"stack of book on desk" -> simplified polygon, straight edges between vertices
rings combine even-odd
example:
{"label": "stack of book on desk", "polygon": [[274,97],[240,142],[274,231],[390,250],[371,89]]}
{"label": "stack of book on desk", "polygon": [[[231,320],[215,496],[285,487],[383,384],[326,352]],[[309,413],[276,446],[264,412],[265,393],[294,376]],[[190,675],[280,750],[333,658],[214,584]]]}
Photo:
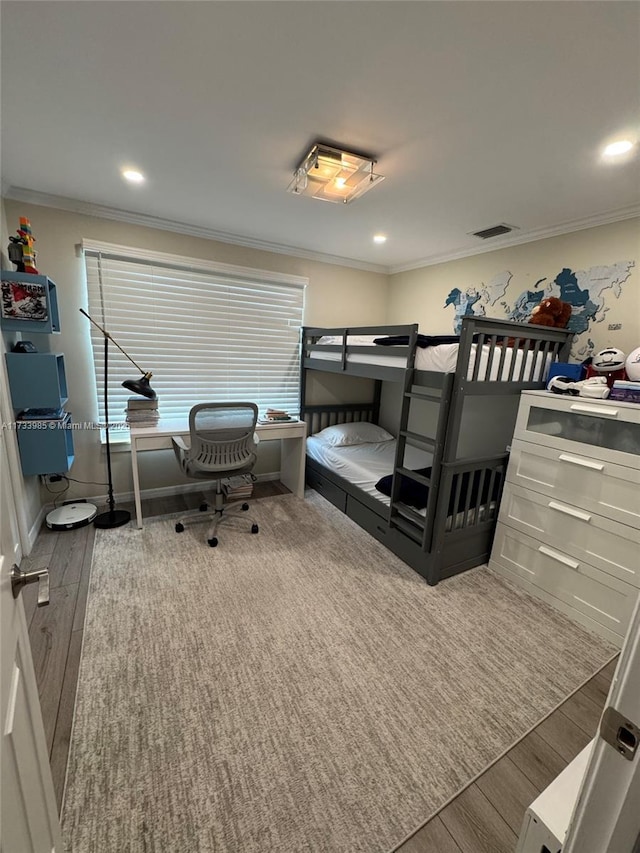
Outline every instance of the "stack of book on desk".
{"label": "stack of book on desk", "polygon": [[126,422],[133,426],[152,426],[156,424],[159,418],[158,405],[158,400],[139,397],[132,397],[128,399],[126,411]]}
{"label": "stack of book on desk", "polygon": [[251,474],[245,474],[231,477],[222,481],[223,493],[231,500],[236,500],[249,498],[252,494],[253,488],[253,479]]}
{"label": "stack of book on desk", "polygon": [[268,408],[266,411],[265,415],[258,419],[261,424],[277,422],[291,421],[296,419],[289,415],[287,411],[278,409]]}

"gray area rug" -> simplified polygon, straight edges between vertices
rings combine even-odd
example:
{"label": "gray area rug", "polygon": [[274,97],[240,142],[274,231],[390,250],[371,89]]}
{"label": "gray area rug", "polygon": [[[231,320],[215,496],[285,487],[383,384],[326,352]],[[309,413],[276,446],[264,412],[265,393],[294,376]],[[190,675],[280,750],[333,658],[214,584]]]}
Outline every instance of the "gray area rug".
{"label": "gray area rug", "polygon": [[147,522],[143,531],[127,528],[97,532],[63,814],[63,830],[71,853],[304,853],[386,853],[603,665],[615,651],[609,644],[480,567],[430,588],[420,577],[318,495],[310,491],[307,502],[288,495],[254,501],[252,514],[262,527],[257,537],[223,525],[218,550],[206,546],[202,524],[175,535],[171,519]]}

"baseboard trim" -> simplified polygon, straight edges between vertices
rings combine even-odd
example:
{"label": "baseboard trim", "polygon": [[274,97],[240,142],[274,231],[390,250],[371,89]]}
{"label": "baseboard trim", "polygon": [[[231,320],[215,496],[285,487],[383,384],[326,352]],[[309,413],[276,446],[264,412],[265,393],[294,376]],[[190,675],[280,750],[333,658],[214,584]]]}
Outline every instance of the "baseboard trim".
{"label": "baseboard trim", "polygon": [[35,519],[28,532],[28,553],[30,553],[33,548],[38,535],[40,532],[45,516],[51,507],[53,509],[53,504],[42,505]]}
{"label": "baseboard trim", "polygon": [[[170,486],[141,490],[141,500],[165,497],[174,495],[202,491],[206,486],[207,481],[203,480],[191,483],[178,484]],[[258,482],[280,480],[280,472],[266,472],[255,476]],[[104,494],[85,497],[81,499],[99,506],[106,503],[108,499],[108,494]],[[134,491],[114,493],[116,503],[134,500]],[[38,530],[44,516],[54,504],[47,504],[41,511],[37,522],[38,526],[35,530]]]}

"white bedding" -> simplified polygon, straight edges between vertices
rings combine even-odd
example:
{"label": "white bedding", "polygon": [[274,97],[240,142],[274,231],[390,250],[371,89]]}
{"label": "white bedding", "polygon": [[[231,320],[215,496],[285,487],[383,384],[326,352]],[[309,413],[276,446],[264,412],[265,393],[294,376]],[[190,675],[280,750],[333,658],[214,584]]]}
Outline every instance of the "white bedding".
{"label": "white bedding", "polygon": [[[453,343],[416,349],[415,369],[447,373],[456,371],[459,344]],[[514,381],[519,377],[524,353],[522,349],[506,348],[505,358],[500,377],[498,377],[500,354],[499,349],[495,352],[489,377],[487,370],[490,348],[487,344],[482,349],[478,379],[484,381],[508,378],[511,362],[515,355]],[[393,347],[378,346],[380,353],[366,354],[348,353],[347,362],[404,368],[406,357],[393,354]],[[528,382],[529,370],[532,365],[534,372],[532,382],[545,380],[552,357],[549,353],[545,359],[541,352],[535,353],[526,351],[525,374]],[[374,346],[373,341],[376,336],[347,336],[347,345]],[[335,361],[341,361],[341,352],[324,352],[315,349],[311,354],[311,358]],[[467,379],[472,379],[477,346],[473,344],[470,356]],[[342,338],[327,338],[320,339],[319,344],[342,344]]]}
{"label": "white bedding", "polygon": [[[383,477],[394,471],[396,440],[339,447],[332,447],[314,436],[309,436],[306,440],[306,452],[308,456],[386,505],[390,505],[390,498],[377,490],[374,485]],[[404,467],[415,470],[430,466],[432,462],[432,454],[414,447],[407,445],[405,449]],[[455,519],[455,529],[461,528],[464,523],[464,512],[459,512]],[[467,525],[475,524],[475,509],[471,508],[467,516]],[[483,522],[486,512],[486,505],[480,505],[479,522]],[[453,519],[449,517],[445,528],[448,532],[452,529]],[[426,510],[412,508],[413,512],[426,516]],[[494,501],[489,505],[492,513],[497,509]]]}
{"label": "white bedding", "polygon": [[[329,468],[339,475],[370,495],[388,505],[391,500],[375,488],[375,484],[383,477],[393,472],[394,467],[396,440],[339,447],[333,447],[312,436],[307,439],[307,454],[313,459]],[[414,447],[407,446],[405,452],[405,467],[413,470],[428,467],[432,461],[432,454]]]}

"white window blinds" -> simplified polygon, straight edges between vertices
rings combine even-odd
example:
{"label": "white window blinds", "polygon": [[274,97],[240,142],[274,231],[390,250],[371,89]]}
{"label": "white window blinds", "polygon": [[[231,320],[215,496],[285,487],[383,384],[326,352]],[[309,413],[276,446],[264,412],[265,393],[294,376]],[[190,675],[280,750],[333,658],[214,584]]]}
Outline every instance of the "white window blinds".
{"label": "white window blinds", "polygon": [[[299,405],[299,350],[304,301],[304,279],[226,266],[208,271],[204,262],[162,255],[159,261],[146,252],[139,258],[125,248],[125,255],[83,243],[88,289],[88,311],[143,370],[153,372],[151,384],[158,396],[161,417],[185,417],[195,403],[207,401],[256,401],[261,411],[270,406],[297,413]],[[109,344],[108,406],[110,423],[122,420],[130,392],[120,386],[123,380],[141,376],[115,345]],[[97,383],[99,415],[104,420],[104,336],[91,323],[91,335]]]}

